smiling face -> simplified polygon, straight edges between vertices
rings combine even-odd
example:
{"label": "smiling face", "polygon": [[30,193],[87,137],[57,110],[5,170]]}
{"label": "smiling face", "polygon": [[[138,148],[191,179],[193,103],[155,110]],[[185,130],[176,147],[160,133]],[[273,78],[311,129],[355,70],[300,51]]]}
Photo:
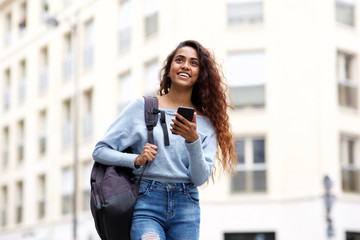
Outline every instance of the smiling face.
{"label": "smiling face", "polygon": [[175,86],[180,86],[189,88],[193,87],[198,78],[199,73],[200,69],[200,65],[197,53],[195,49],[191,47],[186,46],[177,50],[175,54],[170,67],[169,76],[172,82],[172,86],[177,85]]}

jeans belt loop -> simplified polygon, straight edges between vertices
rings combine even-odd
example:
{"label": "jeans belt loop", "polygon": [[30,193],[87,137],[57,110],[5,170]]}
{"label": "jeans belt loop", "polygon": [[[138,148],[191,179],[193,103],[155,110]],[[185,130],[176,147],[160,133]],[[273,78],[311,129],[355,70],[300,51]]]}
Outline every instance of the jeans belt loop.
{"label": "jeans belt loop", "polygon": [[186,183],[182,183],[183,190],[184,194],[186,194],[188,190],[186,185],[184,184]]}
{"label": "jeans belt loop", "polygon": [[154,184],[155,186],[155,181],[153,180],[152,179],[149,189],[149,191],[152,191]]}

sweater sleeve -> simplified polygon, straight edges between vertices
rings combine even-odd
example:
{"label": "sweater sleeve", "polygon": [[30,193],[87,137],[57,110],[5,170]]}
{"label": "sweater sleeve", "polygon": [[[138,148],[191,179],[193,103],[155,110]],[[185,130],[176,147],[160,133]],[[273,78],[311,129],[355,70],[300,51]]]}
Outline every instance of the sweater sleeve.
{"label": "sweater sleeve", "polygon": [[199,186],[203,184],[210,178],[212,171],[213,165],[215,160],[217,148],[217,141],[215,132],[212,131],[210,135],[201,140],[201,138],[197,139],[194,143],[185,143],[186,147],[189,152],[190,159],[189,170],[188,174],[195,185]]}
{"label": "sweater sleeve", "polygon": [[132,130],[135,128],[137,122],[141,122],[142,125],[144,125],[143,115],[144,115],[142,111],[143,107],[138,101],[134,101],[125,108],[124,110],[110,126],[104,136],[95,146],[94,150],[92,154],[94,161],[107,165],[112,165],[128,167],[133,169],[135,168],[134,163],[135,159],[139,154],[121,152],[126,149],[135,145],[138,144],[141,138],[137,132]]}

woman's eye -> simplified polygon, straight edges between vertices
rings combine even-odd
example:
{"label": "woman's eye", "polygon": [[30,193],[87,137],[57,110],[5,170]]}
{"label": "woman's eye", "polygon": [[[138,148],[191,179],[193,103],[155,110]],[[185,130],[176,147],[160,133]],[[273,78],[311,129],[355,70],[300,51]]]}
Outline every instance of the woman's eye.
{"label": "woman's eye", "polygon": [[195,61],[190,63],[193,64],[191,65],[198,66],[198,62]]}
{"label": "woman's eye", "polygon": [[182,62],[182,59],[177,59],[174,61],[178,62]]}

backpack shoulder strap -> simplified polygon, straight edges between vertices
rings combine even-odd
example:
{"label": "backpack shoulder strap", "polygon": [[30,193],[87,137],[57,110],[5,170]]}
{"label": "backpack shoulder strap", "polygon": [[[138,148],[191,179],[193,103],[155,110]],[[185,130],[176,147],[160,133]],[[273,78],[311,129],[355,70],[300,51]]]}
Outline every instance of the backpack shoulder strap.
{"label": "backpack shoulder strap", "polygon": [[145,105],[144,109],[145,113],[145,121],[148,132],[148,142],[152,144],[154,143],[153,128],[157,125],[158,119],[158,113],[161,113],[161,123],[164,135],[164,138],[165,146],[169,146],[170,145],[169,140],[165,117],[165,112],[163,111],[159,111],[158,106],[158,99],[155,97],[146,97],[144,96]]}
{"label": "backpack shoulder strap", "polygon": [[145,112],[145,121],[148,132],[148,142],[152,144],[154,144],[153,128],[156,126],[158,119],[158,112],[159,114],[158,105],[158,99],[153,97],[144,97],[145,102],[145,106],[144,110]]}

